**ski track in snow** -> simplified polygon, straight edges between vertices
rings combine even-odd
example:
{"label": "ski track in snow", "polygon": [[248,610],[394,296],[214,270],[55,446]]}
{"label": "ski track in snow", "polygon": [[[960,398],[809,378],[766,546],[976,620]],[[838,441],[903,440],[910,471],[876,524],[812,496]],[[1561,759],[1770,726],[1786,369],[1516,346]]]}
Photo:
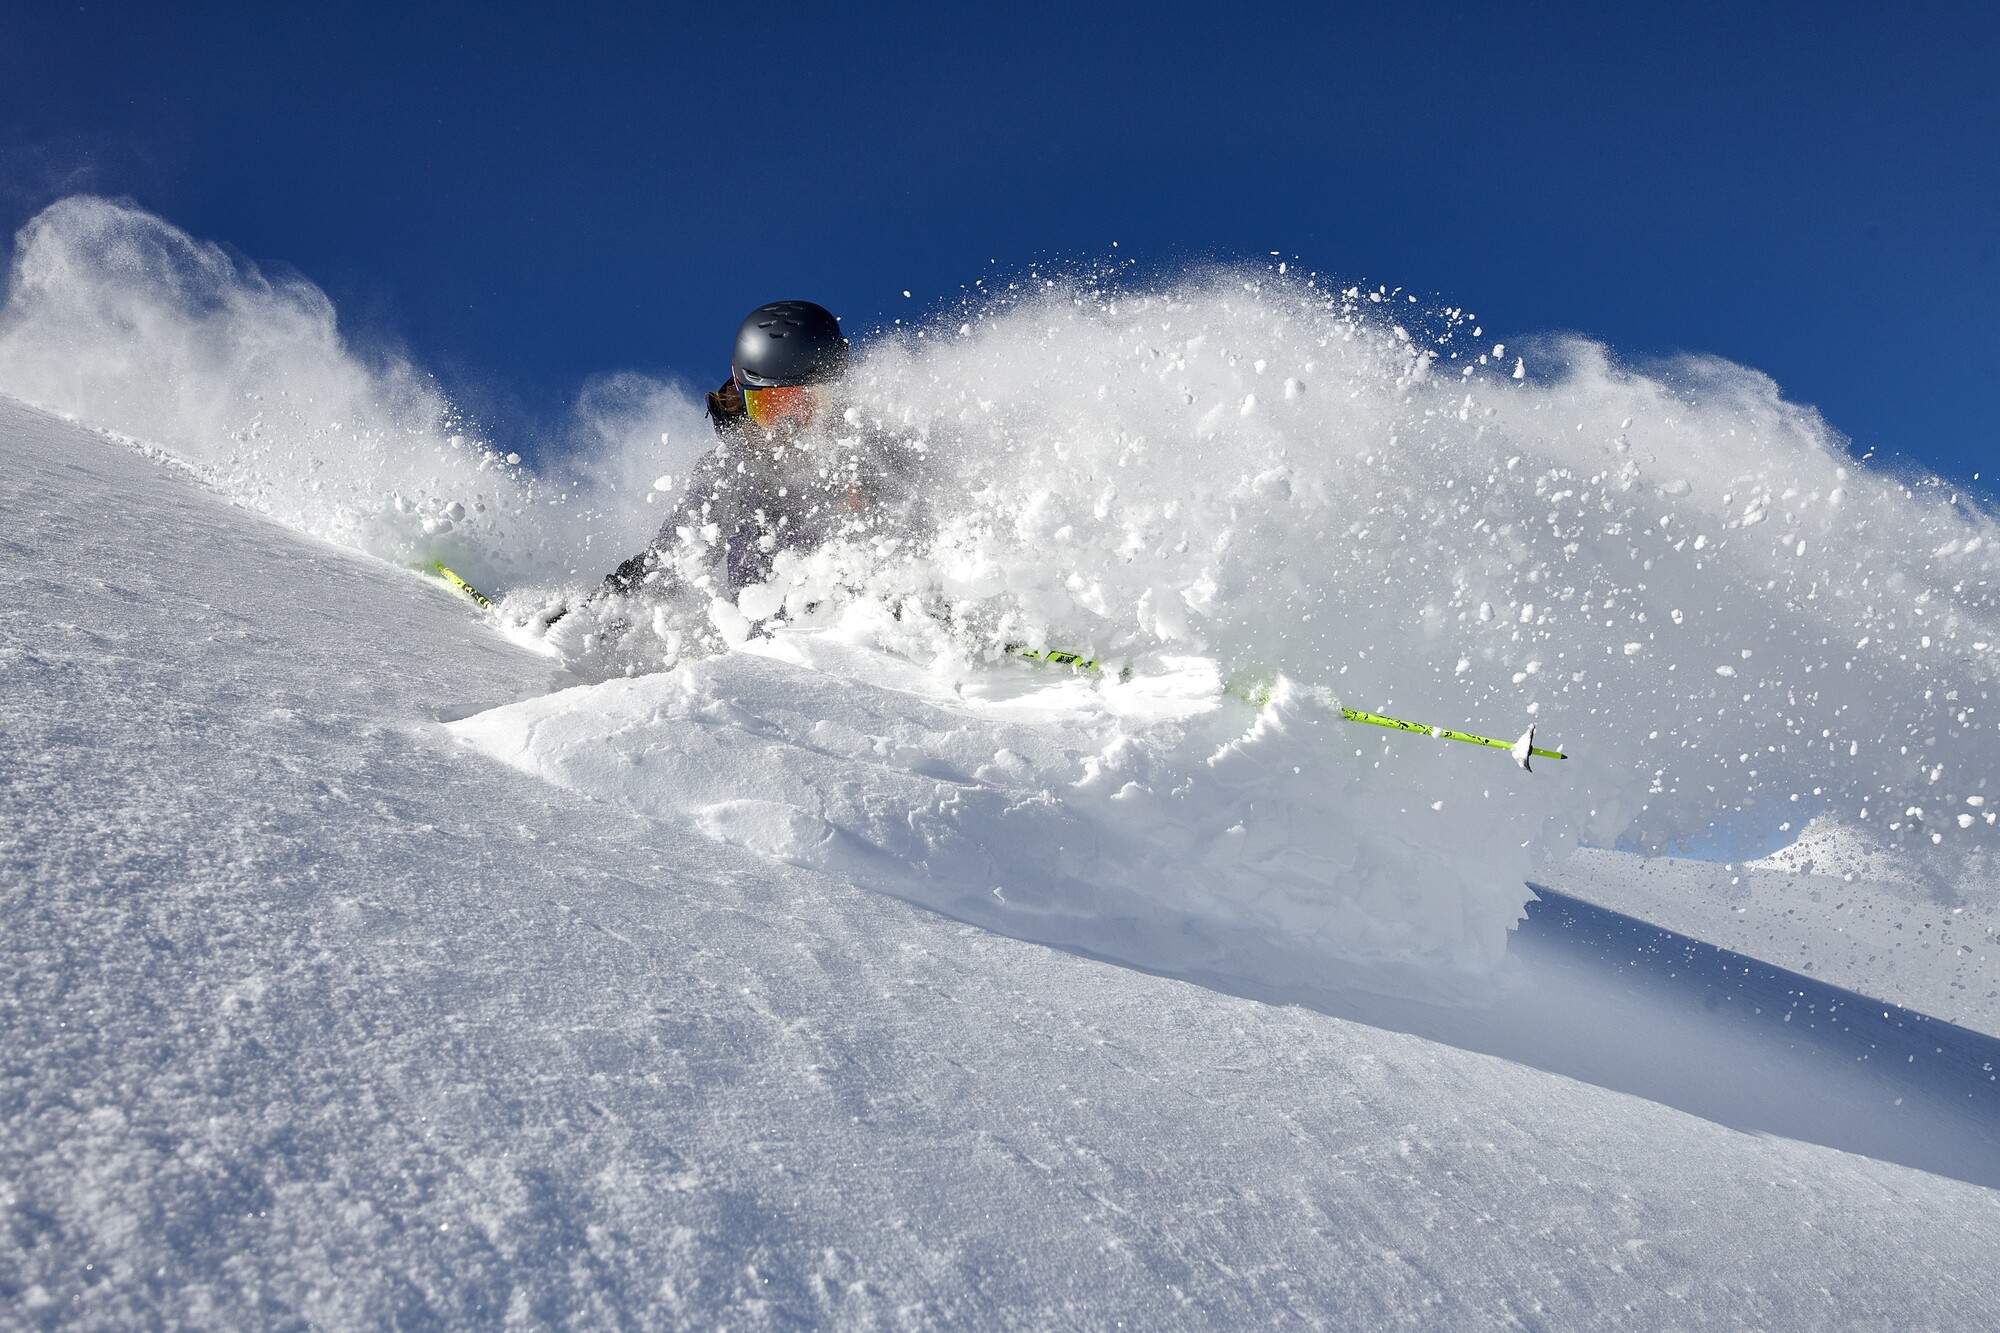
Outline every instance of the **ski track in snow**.
{"label": "ski track in snow", "polygon": [[[1246,999],[999,936],[518,774],[469,752],[444,725],[548,692],[553,665],[498,638],[438,587],[270,525],[133,453],[51,418],[0,402],[0,918],[0,1299],[23,1326],[500,1324],[1185,1325],[1293,1320],[1324,1326],[1972,1326],[1994,1308],[2000,1193],[1812,1143],[1759,1134],[1406,1029]],[[1710,1080],[1752,1086],[1786,1075],[1730,1045]],[[1604,1046],[1675,1040],[1610,1026]]]}

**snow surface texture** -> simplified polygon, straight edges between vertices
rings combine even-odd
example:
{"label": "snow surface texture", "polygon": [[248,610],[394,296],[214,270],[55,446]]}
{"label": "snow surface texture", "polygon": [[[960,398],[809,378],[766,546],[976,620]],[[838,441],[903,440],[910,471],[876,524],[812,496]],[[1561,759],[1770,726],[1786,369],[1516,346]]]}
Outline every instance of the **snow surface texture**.
{"label": "snow surface texture", "polygon": [[[1977,1326],[1999,1301],[2000,1195],[1956,1180],[1721,1124],[1534,1067],[1301,1008],[1257,1003],[999,937],[568,793],[483,761],[436,724],[547,690],[553,665],[493,635],[446,591],[231,510],[182,476],[72,427],[1,402],[0,409],[0,1066],[0,1306],[13,1326],[989,1325],[1714,1327]],[[1777,1073],[1730,1047],[1680,1068],[1751,1091]],[[1602,1035],[1658,1073],[1674,1049],[1649,1025]],[[1563,1015],[1629,1011],[1567,1002],[1522,1034],[1539,1039]]]}

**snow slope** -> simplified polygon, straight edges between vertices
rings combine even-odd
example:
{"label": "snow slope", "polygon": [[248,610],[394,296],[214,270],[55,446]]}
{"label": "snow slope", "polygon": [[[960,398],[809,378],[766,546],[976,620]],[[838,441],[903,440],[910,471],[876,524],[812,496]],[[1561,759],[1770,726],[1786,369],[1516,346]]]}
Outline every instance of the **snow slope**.
{"label": "snow slope", "polygon": [[[2000,1193],[1956,1179],[1731,1126],[1519,1062],[1308,1008],[1259,1002],[996,935],[855,887],[851,866],[800,867],[513,772],[469,749],[446,724],[548,693],[557,665],[502,640],[433,584],[272,525],[130,450],[4,401],[0,405],[0,1155],[0,1307],[22,1326],[500,1324],[1187,1325],[1292,1320],[1323,1326],[1974,1326],[1995,1306]],[[1712,1078],[1752,1086],[1791,1075],[1728,1044]]]}

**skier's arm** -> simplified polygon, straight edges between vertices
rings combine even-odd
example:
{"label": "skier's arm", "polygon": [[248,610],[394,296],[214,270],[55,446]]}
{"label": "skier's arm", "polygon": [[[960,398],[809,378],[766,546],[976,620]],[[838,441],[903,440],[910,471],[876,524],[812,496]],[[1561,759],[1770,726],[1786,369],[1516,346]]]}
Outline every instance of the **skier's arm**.
{"label": "skier's arm", "polygon": [[608,590],[629,594],[648,588],[662,593],[678,582],[671,554],[680,539],[681,528],[697,532],[709,523],[725,524],[730,519],[734,489],[732,473],[735,457],[731,450],[731,434],[724,433],[723,442],[702,456],[684,481],[666,519],[647,548],[622,563],[604,582]]}
{"label": "skier's arm", "polygon": [[[699,527],[706,520],[701,511],[704,499],[712,503],[719,497],[724,470],[723,448],[706,455],[697,465],[681,491],[680,500],[647,549],[624,561],[604,580],[608,590],[631,594],[650,584],[658,586],[669,570],[662,557],[676,542],[678,528],[685,526]],[[706,412],[718,435],[726,444],[749,423],[741,391],[733,376],[706,396]]]}

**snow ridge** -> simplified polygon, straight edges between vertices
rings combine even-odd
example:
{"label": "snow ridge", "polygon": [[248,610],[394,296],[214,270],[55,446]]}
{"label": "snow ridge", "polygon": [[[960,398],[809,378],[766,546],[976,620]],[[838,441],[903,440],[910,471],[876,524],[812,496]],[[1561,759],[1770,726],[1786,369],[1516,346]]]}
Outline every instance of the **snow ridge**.
{"label": "snow ridge", "polygon": [[1357,986],[1436,999],[1483,993],[1499,973],[1509,927],[1520,915],[1536,825],[1556,799],[1535,800],[1531,777],[1498,762],[1487,778],[1516,790],[1458,813],[1453,837],[1413,843],[1355,835],[1371,825],[1394,826],[1426,784],[1439,782],[1459,757],[1419,742],[1383,769],[1339,758],[1343,724],[1309,693],[1281,678],[1262,708],[1225,694],[1207,658],[1172,659],[1165,670],[1120,684],[1014,662],[950,679],[830,631],[784,631],[743,651],[696,660],[667,673],[581,686],[453,723],[460,738],[522,771],[776,860],[842,876],[983,926],[1175,974],[1232,977],[1267,985],[1316,988]]}

